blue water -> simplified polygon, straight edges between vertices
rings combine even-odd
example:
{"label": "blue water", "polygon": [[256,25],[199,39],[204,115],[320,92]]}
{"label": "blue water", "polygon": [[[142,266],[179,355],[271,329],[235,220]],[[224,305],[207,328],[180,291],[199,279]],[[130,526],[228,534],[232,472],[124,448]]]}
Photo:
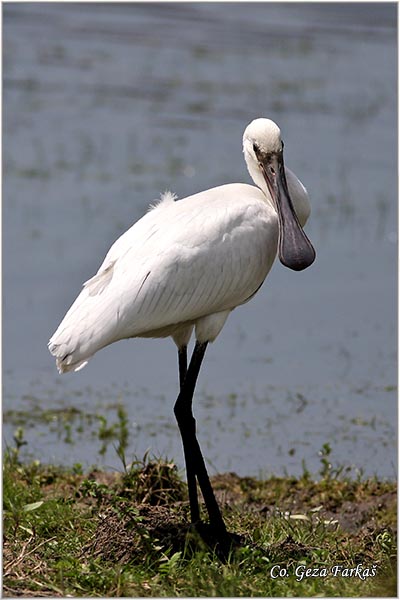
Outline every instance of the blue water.
{"label": "blue water", "polygon": [[[148,450],[172,457],[183,467],[181,444],[172,409],[177,393],[177,360],[174,345],[168,340],[133,340],[121,342],[101,351],[81,373],[59,376],[46,343],[86,279],[94,274],[112,242],[147,210],[148,204],[167,188],[183,197],[226,182],[249,182],[240,143],[244,128],[254,117],[267,116],[278,122],[284,138],[286,163],[303,181],[310,193],[314,210],[306,229],[317,250],[317,262],[304,273],[293,273],[277,263],[257,296],[230,316],[222,334],[208,351],[198,384],[195,406],[199,437],[212,472],[231,470],[243,475],[301,474],[303,460],[313,473],[321,467],[319,451],[325,442],[332,447],[332,463],[350,465],[355,473],[394,478],[397,472],[397,37],[395,4],[242,3],[114,4],[4,4],[3,9],[3,411],[5,444],[13,445],[13,433],[24,415],[25,454],[47,462],[94,464],[122,468],[112,443],[100,454],[99,414],[111,425],[116,422],[116,406],[120,403],[128,413],[130,432],[128,458]],[[61,417],[67,407],[76,410],[77,417],[65,424]]]}

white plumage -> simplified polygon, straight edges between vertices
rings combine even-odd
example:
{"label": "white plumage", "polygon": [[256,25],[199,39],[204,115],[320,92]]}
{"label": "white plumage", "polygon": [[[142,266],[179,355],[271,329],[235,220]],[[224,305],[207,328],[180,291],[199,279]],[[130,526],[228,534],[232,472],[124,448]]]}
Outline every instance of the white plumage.
{"label": "white plumage", "polygon": [[[197,341],[203,342],[214,341],[231,311],[251,298],[262,284],[275,259],[280,231],[276,202],[263,174],[269,157],[282,151],[279,128],[269,119],[257,119],[247,127],[243,140],[244,154],[249,171],[258,187],[239,183],[220,186],[177,201],[172,193],[165,193],[157,204],[114,243],[95,276],[88,280],[49,342],[49,350],[55,356],[59,372],[78,371],[101,348],[123,338],[172,336],[179,349],[187,345],[194,326]],[[304,226],[310,211],[308,195],[303,185],[291,171],[285,170],[288,191],[300,224]]]}
{"label": "white plumage", "polygon": [[[277,254],[284,265],[294,270],[306,269],[314,260],[315,252],[302,227],[309,216],[310,208],[307,192],[296,176],[284,167],[283,146],[278,125],[267,119],[256,119],[246,128],[243,139],[244,156],[251,176],[258,187],[242,184],[223,185],[176,202],[172,193],[165,193],[159,202],[112,245],[95,277],[89,279],[49,342],[50,352],[55,356],[59,372],[78,370],[101,348],[122,338],[172,336],[178,348],[180,390],[174,409],[182,439],[186,466],[191,522],[204,536],[197,490],[197,483],[201,490],[209,517],[212,536],[223,548],[226,557],[235,537],[228,533],[213,492],[196,434],[196,424],[192,410],[192,400],[198,376],[208,343],[217,337],[231,311],[251,298],[263,283]],[[187,361],[187,346],[194,327],[196,342],[189,365]]]}

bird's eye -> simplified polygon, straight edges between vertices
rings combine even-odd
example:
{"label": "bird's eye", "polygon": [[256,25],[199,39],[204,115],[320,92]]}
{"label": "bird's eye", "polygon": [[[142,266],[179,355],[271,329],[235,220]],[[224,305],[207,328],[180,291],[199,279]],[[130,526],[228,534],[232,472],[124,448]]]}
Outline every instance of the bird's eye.
{"label": "bird's eye", "polygon": [[259,147],[257,143],[253,143],[253,150],[256,154],[259,150]]}

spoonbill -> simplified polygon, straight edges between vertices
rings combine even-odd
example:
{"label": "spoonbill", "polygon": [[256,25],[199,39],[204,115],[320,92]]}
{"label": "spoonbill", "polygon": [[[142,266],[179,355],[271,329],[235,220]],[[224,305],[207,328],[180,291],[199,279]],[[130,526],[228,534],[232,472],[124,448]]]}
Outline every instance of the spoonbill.
{"label": "spoonbill", "polygon": [[[233,309],[251,299],[260,288],[272,266],[278,251],[280,261],[287,267],[299,272],[311,265],[315,258],[314,248],[302,228],[310,215],[310,205],[307,191],[297,177],[284,166],[283,143],[279,127],[269,119],[257,118],[248,125],[243,136],[243,151],[248,170],[256,186],[238,183],[219,186],[179,200],[169,192],[113,244],[96,274],[83,284],[83,288],[48,343],[49,350],[55,357],[59,372],[79,371],[98,350],[121,339],[138,337],[161,338],[171,336],[177,347],[180,389],[174,408],[183,443],[190,507],[191,523],[201,525],[196,479],[203,496],[211,528],[220,538],[229,535],[213,492],[196,434],[196,424],[192,411],[192,401],[199,372],[208,344],[216,339]],[[194,329],[196,341],[189,365],[187,361],[187,347]]]}

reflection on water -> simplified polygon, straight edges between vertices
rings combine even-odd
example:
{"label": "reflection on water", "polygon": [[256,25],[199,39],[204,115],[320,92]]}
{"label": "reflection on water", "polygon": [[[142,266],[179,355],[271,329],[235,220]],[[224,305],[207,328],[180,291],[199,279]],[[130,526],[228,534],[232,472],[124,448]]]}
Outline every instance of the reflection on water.
{"label": "reflection on water", "polygon": [[82,285],[97,269],[111,243],[141,215],[159,192],[170,188],[181,197],[222,183],[249,180],[241,153],[241,135],[247,123],[256,116],[269,116],[280,124],[285,141],[286,161],[310,190],[314,210],[306,230],[318,250],[317,263],[304,273],[294,274],[277,264],[256,299],[233,313],[216,344],[210,347],[200,379],[195,407],[199,433],[208,460],[217,471],[234,470],[241,474],[300,472],[303,457],[311,471],[319,468],[318,451],[326,441],[332,446],[332,459],[384,477],[395,477],[396,397],[396,244],[397,240],[396,45],[396,9],[390,4],[272,4],[268,3],[100,4],[33,4],[4,5],[4,68],[3,307],[5,440],[11,444],[14,427],[23,423],[30,450],[44,461],[120,464],[111,445],[105,455],[98,455],[100,415],[110,423],[116,420],[116,406],[121,402],[128,412],[132,431],[129,452],[143,454],[146,448],[174,457],[182,464],[180,441],[171,410],[177,390],[176,355],[170,341],[124,341],[104,350],[79,374],[59,377],[45,344]]}

